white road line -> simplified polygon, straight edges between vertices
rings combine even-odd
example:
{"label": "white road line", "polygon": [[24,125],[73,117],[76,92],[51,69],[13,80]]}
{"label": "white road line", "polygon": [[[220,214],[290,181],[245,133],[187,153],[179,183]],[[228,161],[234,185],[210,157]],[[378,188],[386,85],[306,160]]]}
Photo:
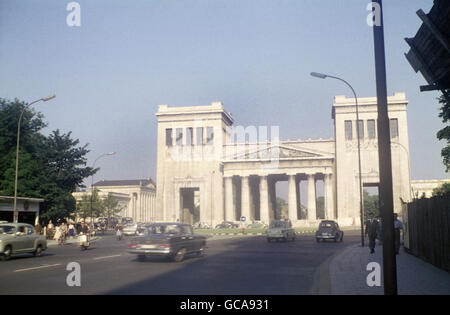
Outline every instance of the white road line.
{"label": "white road line", "polygon": [[36,267],[21,269],[16,270],[13,272],[21,272],[25,271],[34,270],[45,268],[53,267],[55,266],[59,266],[62,264],[55,264],[51,265],[45,265]]}
{"label": "white road line", "polygon": [[121,254],[116,255],[106,256],[93,258],[93,260],[97,260],[110,258],[117,257],[121,256]]}

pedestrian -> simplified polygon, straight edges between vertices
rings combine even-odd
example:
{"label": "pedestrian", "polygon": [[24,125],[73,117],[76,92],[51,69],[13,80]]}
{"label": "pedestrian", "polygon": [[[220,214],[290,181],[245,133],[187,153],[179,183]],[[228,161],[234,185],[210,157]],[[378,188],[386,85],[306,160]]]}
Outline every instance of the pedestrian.
{"label": "pedestrian", "polygon": [[381,216],[379,216],[377,217],[378,223],[378,225],[376,238],[378,241],[379,245],[382,245],[382,225]]}
{"label": "pedestrian", "polygon": [[50,239],[53,237],[54,237],[55,231],[55,227],[52,222],[52,220],[50,220],[47,226],[47,232],[46,230],[47,236],[47,238]]}
{"label": "pedestrian", "polygon": [[42,232],[42,227],[38,221],[35,226],[35,234],[40,235]]}
{"label": "pedestrian", "polygon": [[378,228],[379,221],[374,218],[374,214],[370,212],[369,216],[369,220],[366,223],[366,229],[365,234],[368,236],[369,240],[369,246],[370,252],[372,255],[375,251],[374,252],[376,241],[376,239]]}
{"label": "pedestrian", "polygon": [[68,227],[68,232],[71,239],[73,239],[75,235],[75,227],[73,223],[71,222]]}
{"label": "pedestrian", "polygon": [[400,246],[401,239],[400,230],[403,230],[403,223],[398,219],[398,215],[396,212],[394,215],[394,219],[395,245],[395,251],[397,255],[399,254]]}

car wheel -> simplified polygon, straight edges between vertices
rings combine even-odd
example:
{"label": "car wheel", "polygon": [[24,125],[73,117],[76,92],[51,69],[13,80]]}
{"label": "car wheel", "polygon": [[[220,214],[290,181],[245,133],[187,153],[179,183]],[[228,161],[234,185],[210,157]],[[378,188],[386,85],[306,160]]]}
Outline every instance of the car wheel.
{"label": "car wheel", "polygon": [[178,251],[173,258],[173,259],[175,262],[179,262],[183,261],[184,257],[186,253],[186,249],[184,248],[183,248],[179,250]]}
{"label": "car wheel", "polygon": [[338,242],[336,241],[340,238],[339,237],[337,234],[334,239],[334,242]]}
{"label": "car wheel", "polygon": [[1,255],[1,260],[6,261],[10,259],[11,257],[12,250],[10,246],[6,246],[3,255]]}
{"label": "car wheel", "polygon": [[42,252],[42,246],[40,245],[38,245],[36,249],[33,254],[34,254],[35,257],[37,257],[41,256]]}
{"label": "car wheel", "polygon": [[137,257],[138,261],[144,261],[145,259],[145,255],[138,255]]}

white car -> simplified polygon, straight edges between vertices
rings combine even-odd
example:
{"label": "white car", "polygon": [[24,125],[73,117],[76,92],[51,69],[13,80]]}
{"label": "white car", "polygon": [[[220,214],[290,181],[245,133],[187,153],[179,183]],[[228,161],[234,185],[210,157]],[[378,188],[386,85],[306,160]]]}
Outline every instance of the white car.
{"label": "white car", "polygon": [[137,224],[132,224],[134,225],[128,225],[123,228],[122,232],[123,234],[128,236],[131,235],[137,235],[137,228],[138,228]]}

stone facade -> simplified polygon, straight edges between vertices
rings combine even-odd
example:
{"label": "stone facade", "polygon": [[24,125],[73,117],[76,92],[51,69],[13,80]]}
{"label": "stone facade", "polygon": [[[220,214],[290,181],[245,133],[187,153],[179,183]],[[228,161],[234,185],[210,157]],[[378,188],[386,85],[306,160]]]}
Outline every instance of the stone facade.
{"label": "stone facade", "polygon": [[[359,224],[359,181],[355,99],[336,95],[332,109],[335,131],[335,139],[301,140],[279,140],[276,127],[250,127],[233,126],[234,120],[219,101],[207,106],[175,107],[160,105],[157,113],[158,127],[156,220],[165,221],[204,222],[214,225],[223,221],[238,221],[242,216],[246,217],[246,222],[255,221],[267,222],[276,217],[276,205],[275,182],[288,181],[288,216],[296,226],[316,224],[317,190],[317,181],[323,181],[325,218],[338,220],[342,225]],[[404,93],[396,93],[388,98],[391,126],[392,160],[395,212],[401,212],[401,199],[408,202],[411,198],[409,163],[409,151],[406,107],[408,102]],[[377,128],[376,123],[377,115],[376,98],[358,98],[361,136],[361,148],[362,180],[364,186],[377,186],[379,182],[378,165]],[[304,180],[307,184],[307,217],[301,217],[300,184]],[[271,138],[266,137],[270,128]]]}
{"label": "stone facade", "polygon": [[[93,185],[98,192],[99,198],[105,198],[108,194],[114,197],[119,202],[119,206],[123,208],[122,212],[118,214],[121,217],[131,217],[134,222],[151,222],[156,220],[156,187],[154,183],[151,179],[140,179],[136,180],[103,180],[98,182]],[[74,198],[78,201],[82,200],[83,195],[90,195],[90,191],[85,192],[77,192],[73,193]]]}

